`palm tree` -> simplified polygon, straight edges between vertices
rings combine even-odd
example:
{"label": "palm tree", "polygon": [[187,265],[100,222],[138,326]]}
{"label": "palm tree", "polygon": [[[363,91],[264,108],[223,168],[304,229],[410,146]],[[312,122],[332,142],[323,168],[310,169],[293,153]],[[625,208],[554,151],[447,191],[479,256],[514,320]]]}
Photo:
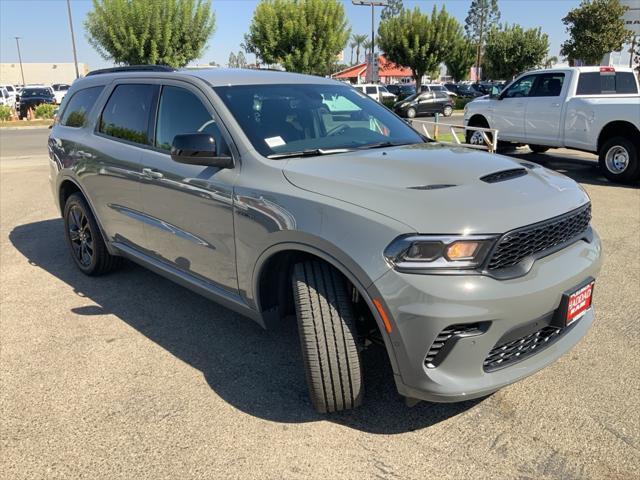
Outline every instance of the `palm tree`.
{"label": "palm tree", "polygon": [[365,50],[365,59],[366,59],[370,52],[372,45],[372,43],[370,39],[368,39],[363,42],[363,47]]}
{"label": "palm tree", "polygon": [[352,38],[356,45],[356,63],[360,62],[359,61],[360,46],[367,40],[367,35],[365,34],[360,35],[358,34],[353,34]]}
{"label": "palm tree", "polygon": [[351,49],[350,65],[352,65],[354,64],[353,59],[354,50],[356,46],[357,45],[355,41],[351,41],[349,44],[349,45]]}

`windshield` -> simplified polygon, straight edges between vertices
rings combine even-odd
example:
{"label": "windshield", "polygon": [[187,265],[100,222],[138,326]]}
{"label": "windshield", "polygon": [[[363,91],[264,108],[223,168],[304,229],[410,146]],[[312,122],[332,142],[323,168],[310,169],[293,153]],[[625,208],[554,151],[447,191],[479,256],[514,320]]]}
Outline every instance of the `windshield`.
{"label": "windshield", "polygon": [[22,98],[23,97],[40,96],[51,96],[51,93],[49,89],[45,88],[24,88],[21,93]]}
{"label": "windshield", "polygon": [[383,106],[361,93],[348,86],[334,85],[281,84],[277,85],[254,85],[219,87],[214,88],[236,119],[256,150],[264,156],[318,149],[352,149],[385,144],[414,144],[423,142],[419,134]]}

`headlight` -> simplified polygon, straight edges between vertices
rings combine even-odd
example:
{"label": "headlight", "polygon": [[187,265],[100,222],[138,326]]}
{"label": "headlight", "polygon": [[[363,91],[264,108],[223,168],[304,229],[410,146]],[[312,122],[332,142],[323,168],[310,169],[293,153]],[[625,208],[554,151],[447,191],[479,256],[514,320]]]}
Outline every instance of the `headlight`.
{"label": "headlight", "polygon": [[448,236],[407,235],[397,238],[386,248],[384,253],[386,260],[399,270],[416,272],[423,271],[452,270],[469,270],[476,269],[482,265],[496,240],[496,236],[484,235],[454,235]]}
{"label": "headlight", "polygon": [[409,105],[411,103],[409,102],[404,102],[400,104],[400,108],[403,108]]}

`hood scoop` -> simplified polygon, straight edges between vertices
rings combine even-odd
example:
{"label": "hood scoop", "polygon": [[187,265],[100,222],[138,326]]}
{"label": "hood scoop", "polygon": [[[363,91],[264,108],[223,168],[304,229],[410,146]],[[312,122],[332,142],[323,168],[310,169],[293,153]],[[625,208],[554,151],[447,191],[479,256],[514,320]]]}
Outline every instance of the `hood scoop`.
{"label": "hood scoop", "polygon": [[429,185],[423,185],[413,186],[407,187],[407,189],[420,190],[435,190],[448,188],[452,187],[456,187],[458,185],[452,184],[433,184]]}
{"label": "hood scoop", "polygon": [[528,173],[526,168],[513,168],[515,169],[510,169],[496,172],[480,177],[480,180],[489,183],[496,183],[512,179],[526,175]]}

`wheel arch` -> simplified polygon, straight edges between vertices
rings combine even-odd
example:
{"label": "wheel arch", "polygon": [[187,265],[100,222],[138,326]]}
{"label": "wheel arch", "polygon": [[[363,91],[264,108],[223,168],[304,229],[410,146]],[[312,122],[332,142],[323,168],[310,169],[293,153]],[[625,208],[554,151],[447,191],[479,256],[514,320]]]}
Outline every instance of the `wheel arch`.
{"label": "wheel arch", "polygon": [[325,249],[308,243],[290,242],[282,242],[270,247],[259,257],[254,270],[253,280],[254,298],[266,328],[272,326],[279,321],[282,315],[287,313],[282,307],[289,304],[286,296],[291,295],[290,280],[290,273],[294,264],[302,259],[317,258],[327,263],[337,270],[352,284],[367,306],[377,326],[384,341],[387,353],[394,373],[398,372],[396,357],[390,337],[385,328],[384,323],[373,302],[374,296],[380,298],[380,294],[372,296],[370,292],[377,292],[372,280],[368,276],[355,262],[345,255],[336,256],[328,253]]}
{"label": "wheel arch", "polygon": [[476,126],[480,127],[489,128],[489,123],[487,119],[483,114],[477,113],[473,115],[472,115],[469,120],[468,122],[468,126]]}
{"label": "wheel arch", "polygon": [[640,132],[634,124],[628,121],[622,120],[617,120],[607,123],[601,130],[598,136],[597,147],[597,152],[599,153],[601,148],[606,141],[615,136],[623,136],[640,147]]}

